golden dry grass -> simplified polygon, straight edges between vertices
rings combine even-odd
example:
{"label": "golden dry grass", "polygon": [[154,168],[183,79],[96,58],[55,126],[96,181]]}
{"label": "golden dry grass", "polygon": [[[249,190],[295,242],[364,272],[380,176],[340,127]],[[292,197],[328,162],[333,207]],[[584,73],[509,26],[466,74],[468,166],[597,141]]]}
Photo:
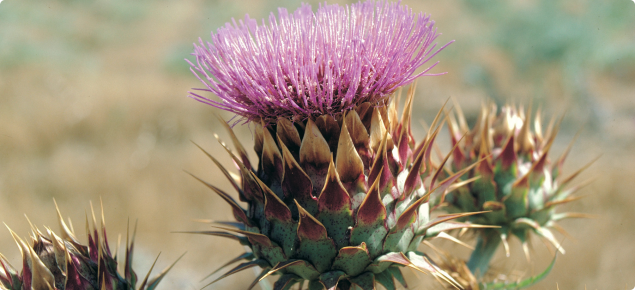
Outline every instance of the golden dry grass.
{"label": "golden dry grass", "polygon": [[[165,267],[184,252],[189,252],[166,278],[160,289],[200,289],[204,284],[198,281],[225,261],[241,253],[242,248],[221,238],[175,234],[170,231],[205,229],[206,225],[194,223],[193,219],[231,220],[231,214],[223,201],[182,171],[187,170],[230,191],[229,184],[220,178],[220,173],[190,141],[194,141],[229,165],[230,161],[211,135],[216,132],[228,139],[213,114],[219,114],[228,120],[230,115],[185,98],[188,89],[200,86],[180,59],[188,56],[190,43],[234,17],[240,18],[247,12],[255,18],[263,17],[276,6],[298,6],[291,1],[268,2],[196,1],[118,2],[28,1],[6,0],[0,6],[0,87],[0,219],[23,237],[29,234],[25,213],[36,226],[48,225],[56,229],[54,197],[63,213],[72,218],[80,238],[84,238],[84,215],[91,201],[96,205],[103,200],[111,244],[116,244],[117,233],[125,234],[127,219],[138,220],[137,247],[138,272],[146,271],[155,255],[162,251],[159,267]],[[577,241],[560,236],[568,253],[560,257],[551,275],[533,289],[564,289],[621,289],[624,285],[635,286],[635,196],[635,93],[632,74],[621,78],[591,72],[588,87],[594,102],[578,104],[555,68],[539,79],[545,90],[540,102],[551,115],[570,108],[554,151],[561,153],[577,129],[587,122],[589,110],[600,110],[598,127],[584,129],[565,167],[570,173],[602,153],[602,157],[578,181],[595,177],[599,179],[580,193],[588,197],[565,209],[596,214],[599,218],[564,222],[564,226]],[[461,74],[466,68],[455,57],[476,59],[490,70],[500,91],[528,105],[534,83],[519,78],[510,59],[494,47],[462,44],[460,39],[479,32],[480,21],[459,1],[425,2],[404,1],[416,11],[431,12],[444,34],[439,41],[460,40],[439,56],[442,62],[436,71],[449,71],[448,76],[420,79],[416,113],[421,119],[430,120],[448,96],[455,96],[472,116],[489,93],[481,87],[465,83]],[[246,271],[215,284],[214,289],[243,289],[253,280],[253,273]],[[495,260],[502,272],[529,267],[515,244],[511,259],[500,257]],[[20,264],[19,253],[8,231],[0,235],[0,250],[15,266]],[[535,244],[536,260],[532,268],[537,274],[550,260],[549,252],[539,242]],[[238,135],[248,148],[252,146],[249,127],[237,127]],[[411,276],[410,283],[414,289],[439,288],[434,282],[419,282]]]}

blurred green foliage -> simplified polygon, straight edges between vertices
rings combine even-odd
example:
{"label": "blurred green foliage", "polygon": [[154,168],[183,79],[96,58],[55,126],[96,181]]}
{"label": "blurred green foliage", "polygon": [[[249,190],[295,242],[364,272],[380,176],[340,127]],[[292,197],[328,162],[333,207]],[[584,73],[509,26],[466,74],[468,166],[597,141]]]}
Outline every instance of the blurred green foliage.
{"label": "blurred green foliage", "polygon": [[578,72],[586,70],[601,71],[618,76],[635,72],[635,18],[632,5],[629,1],[593,1],[589,0],[573,1],[564,1],[542,0],[520,6],[516,1],[498,1],[494,0],[474,1],[465,0],[465,4],[486,21],[489,29],[483,29],[482,42],[495,43],[512,57],[519,73],[523,74],[540,73],[545,67],[555,65],[562,67],[566,73],[574,75]]}
{"label": "blurred green foliage", "polygon": [[[574,75],[579,71],[589,70],[606,72],[622,79],[635,74],[635,21],[631,1],[556,0],[518,1],[484,0],[462,0],[466,10],[480,18],[485,25],[479,29],[480,34],[472,36],[478,40],[461,40],[476,43],[495,44],[511,56],[519,73],[538,78],[545,67],[556,65],[562,67],[565,73]],[[103,1],[59,0],[43,4],[30,1],[6,1],[0,9],[0,69],[31,61],[45,59],[63,62],[72,61],[77,56],[114,39],[119,42],[125,41],[128,36],[124,31],[113,30],[111,25],[100,25],[95,23],[115,24],[122,29],[143,19],[155,5],[161,5],[161,1],[127,1],[123,0]],[[201,35],[205,40],[210,27],[219,27],[232,18],[241,19],[245,10],[244,3],[231,1],[205,1],[202,8],[203,19],[198,27],[207,33]],[[264,1],[262,11],[274,11],[281,6],[292,10],[300,4],[295,1]],[[187,51],[181,43],[179,47],[166,51],[166,58],[171,59],[173,54]],[[267,17],[263,15],[251,15],[256,18]]]}
{"label": "blurred green foliage", "polygon": [[130,39],[130,35],[122,31],[129,25],[133,25],[144,18],[154,3],[150,1],[127,1],[123,0],[105,1],[91,1],[69,0],[52,1],[44,3],[28,1],[6,1],[0,5],[0,71],[35,63],[45,62],[50,65],[68,69],[67,65],[80,61],[85,62],[97,48],[106,43],[115,42],[120,43]]}
{"label": "blurred green foliage", "polygon": [[[597,111],[597,99],[590,93],[589,78],[600,76],[611,77],[624,82],[632,81],[635,77],[635,19],[633,2],[629,1],[558,0],[516,1],[482,0],[476,1],[464,0],[463,5],[483,24],[470,41],[474,46],[486,46],[504,53],[514,66],[514,77],[529,83],[537,100],[555,96],[548,94],[544,81],[547,74],[554,71],[561,76],[560,81],[564,90],[574,98],[576,105],[587,109],[588,117],[585,122],[595,128],[599,128],[602,111]],[[499,105],[505,102],[505,94],[496,84],[490,70],[474,60],[468,60],[473,63],[464,68],[465,83],[482,87]]]}

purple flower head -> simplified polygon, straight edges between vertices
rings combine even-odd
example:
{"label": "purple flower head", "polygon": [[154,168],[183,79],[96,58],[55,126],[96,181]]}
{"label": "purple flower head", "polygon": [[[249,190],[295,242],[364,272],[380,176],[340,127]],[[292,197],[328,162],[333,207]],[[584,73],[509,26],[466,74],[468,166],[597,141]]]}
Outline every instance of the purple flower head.
{"label": "purple flower head", "polygon": [[279,117],[301,120],[326,114],[335,115],[351,109],[364,102],[376,104],[383,102],[401,86],[411,83],[419,76],[439,74],[427,74],[437,63],[419,72],[415,71],[450,43],[435,51],[433,42],[438,36],[434,23],[427,14],[415,14],[407,6],[389,2],[372,0],[344,7],[337,5],[321,5],[314,14],[310,5],[304,4],[291,14],[285,8],[279,8],[277,19],[272,12],[267,22],[263,19],[261,25],[247,15],[244,20],[234,21],[218,29],[216,34],[212,34],[210,43],[199,39],[199,45],[194,44],[195,63],[190,62],[192,72],[204,83],[206,88],[194,90],[211,92],[220,97],[219,102],[190,91],[189,96],[203,103],[234,113],[249,121],[275,122]]}

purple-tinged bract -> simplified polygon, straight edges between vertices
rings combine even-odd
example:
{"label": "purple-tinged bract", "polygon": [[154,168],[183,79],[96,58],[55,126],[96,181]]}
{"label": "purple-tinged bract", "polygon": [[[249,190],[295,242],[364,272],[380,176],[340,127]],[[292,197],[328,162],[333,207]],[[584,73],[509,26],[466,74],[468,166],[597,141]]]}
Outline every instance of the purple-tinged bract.
{"label": "purple-tinged bract", "polygon": [[[135,233],[130,240],[126,237],[125,253],[123,257],[117,255],[119,249],[109,247],[105,226],[102,206],[102,215],[101,228],[98,228],[94,212],[92,212],[93,219],[92,228],[86,219],[86,226],[88,241],[86,245],[80,243],[76,237],[74,230],[66,225],[58,209],[58,223],[61,229],[60,237],[47,227],[45,233],[41,232],[38,228],[31,225],[32,235],[29,243],[21,238],[14,232],[9,229],[22,254],[22,271],[19,272],[11,266],[6,258],[0,253],[0,290],[133,290],[155,290],[157,286],[176,262],[151,279],[150,277],[154,264],[144,278],[136,274],[132,267]],[[124,267],[118,267],[119,262]],[[139,281],[141,285],[137,287]]]}
{"label": "purple-tinged bract", "polygon": [[247,15],[244,20],[227,24],[211,36],[211,42],[203,42],[202,38],[194,47],[195,64],[189,61],[191,69],[204,84],[205,88],[195,90],[215,93],[221,100],[216,101],[190,91],[190,97],[215,107],[235,113],[247,121],[264,121],[272,124],[280,117],[296,120],[301,120],[322,115],[336,116],[363,103],[379,104],[385,101],[397,88],[410,83],[420,76],[427,75],[435,64],[420,71],[416,71],[448,44],[436,50],[433,42],[438,35],[434,23],[427,15],[413,13],[407,6],[383,1],[368,1],[344,7],[337,5],[321,5],[315,13],[305,3],[293,13],[279,7],[277,19],[272,12],[267,22],[263,19],[261,25]]}

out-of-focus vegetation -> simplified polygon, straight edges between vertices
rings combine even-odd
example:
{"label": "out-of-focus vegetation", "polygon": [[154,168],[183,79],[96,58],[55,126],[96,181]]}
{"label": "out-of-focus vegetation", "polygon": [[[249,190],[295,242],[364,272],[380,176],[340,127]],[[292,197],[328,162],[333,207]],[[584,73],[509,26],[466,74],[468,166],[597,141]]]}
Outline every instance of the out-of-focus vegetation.
{"label": "out-of-focus vegetation", "polygon": [[[198,37],[209,38],[209,33],[233,18],[242,18],[246,12],[259,20],[280,5],[292,10],[300,5],[295,1],[152,1],[4,0],[0,6],[0,219],[22,236],[28,236],[29,226],[22,214],[26,213],[35,225],[56,227],[53,197],[59,202],[62,212],[72,218],[80,238],[85,238],[83,231],[84,210],[102,197],[112,245],[117,232],[125,233],[128,218],[139,221],[138,244],[139,271],[145,271],[159,251],[163,252],[158,266],[165,265],[185,251],[189,252],[168,277],[160,289],[197,289],[204,285],[198,281],[243,249],[219,238],[174,234],[170,231],[206,228],[192,219],[231,219],[231,213],[219,199],[182,171],[186,170],[231,191],[214,166],[189,140],[215,153],[223,151],[211,135],[216,132],[226,139],[213,114],[229,119],[229,115],[185,98],[187,89],[200,86],[184,61]],[[417,11],[431,13],[443,35],[438,42],[457,41],[436,57],[441,62],[434,71],[448,71],[448,75],[421,79],[418,84],[420,98],[416,102],[416,116],[428,122],[449,96],[455,97],[473,120],[481,103],[489,98],[500,104],[510,100],[527,105],[542,106],[546,114],[555,115],[567,110],[561,135],[556,141],[555,153],[562,152],[577,130],[582,129],[565,168],[569,174],[602,152],[603,156],[579,179],[599,178],[580,193],[589,197],[569,206],[570,210],[598,214],[597,219],[569,221],[563,224],[573,237],[559,236],[568,252],[559,258],[551,276],[532,289],[555,289],[556,281],[561,289],[618,289],[635,287],[635,218],[633,189],[635,185],[635,6],[631,0],[593,1],[589,0],[533,1],[466,0],[428,1],[402,1]],[[519,269],[531,269],[538,274],[551,259],[549,252],[536,240],[534,260],[529,267],[516,243],[510,259],[500,254],[493,265],[506,275],[516,275]],[[19,252],[7,231],[0,235],[0,250],[15,265],[19,265]],[[218,283],[216,289],[242,289],[253,278],[246,272]],[[246,147],[251,147],[251,132],[247,126],[237,129]],[[231,164],[225,154],[215,154],[224,164]],[[439,287],[434,281],[420,280],[432,287]],[[418,285],[415,276],[410,276],[410,286]]]}
{"label": "out-of-focus vegetation", "polygon": [[[608,77],[621,82],[627,82],[635,77],[635,36],[633,32],[635,25],[632,3],[612,1],[500,1],[490,0],[488,1],[463,1],[466,6],[483,24],[470,41],[475,46],[488,47],[499,51],[513,69],[512,76],[531,88],[528,93],[530,97],[541,102],[548,102],[554,93],[543,80],[550,74],[556,74],[562,91],[574,98],[576,108],[586,113],[579,120],[599,130],[604,117],[597,105],[599,96],[590,88],[594,79],[601,76]],[[477,59],[463,59],[467,63],[471,62],[476,65],[465,71],[465,79],[472,84],[485,88],[490,96],[499,104],[504,102],[508,94],[505,90],[496,84],[495,78],[487,68],[480,67]]]}

